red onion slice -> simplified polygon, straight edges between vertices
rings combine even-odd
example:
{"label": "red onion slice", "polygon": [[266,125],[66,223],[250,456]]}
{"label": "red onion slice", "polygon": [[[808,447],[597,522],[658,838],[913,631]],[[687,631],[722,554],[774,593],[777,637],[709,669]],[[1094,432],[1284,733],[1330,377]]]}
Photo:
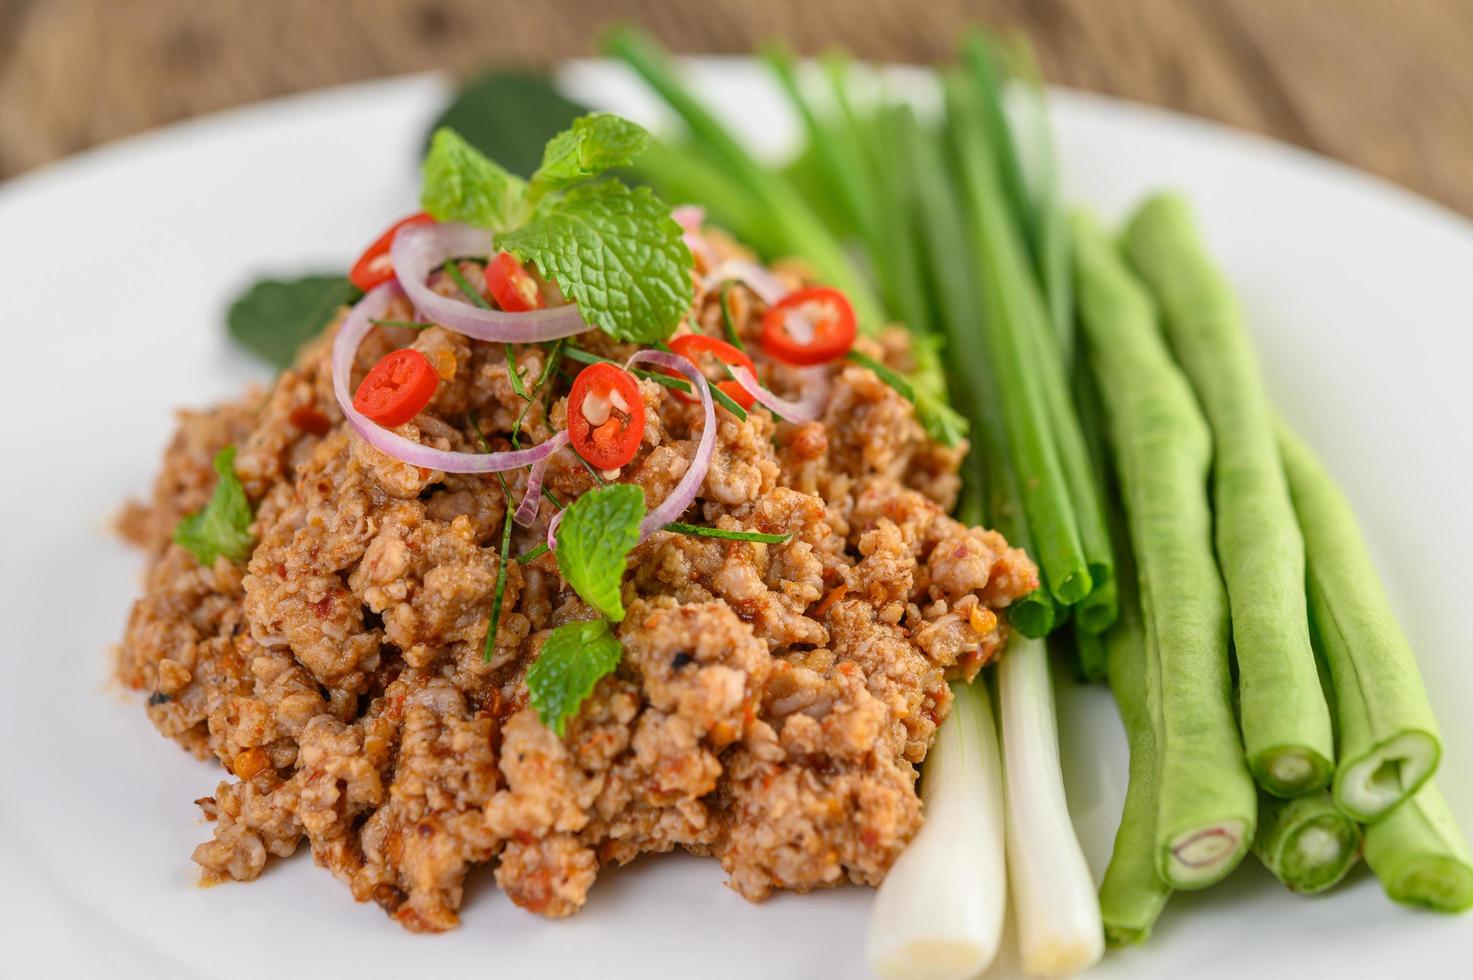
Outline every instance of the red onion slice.
{"label": "red onion slice", "polygon": [[426,280],[448,260],[465,257],[489,257],[494,249],[491,232],[462,224],[408,225],[396,235],[390,252],[396,277],[420,315],[428,320],[475,339],[507,343],[530,343],[571,336],[589,330],[574,304],[516,313],[484,309],[454,298],[440,295],[430,288]]}
{"label": "red onion slice", "polygon": [[797,400],[784,399],[762,386],[749,368],[734,365],[731,369],[734,378],[755,400],[789,422],[808,422],[820,418],[827,404],[830,386],[828,368],[822,365],[798,370],[802,381],[802,396]]}
{"label": "red onion slice", "polygon": [[566,509],[555,512],[549,522],[547,533],[547,547],[551,550],[555,550],[556,546],[556,533],[566,511]]}
{"label": "red onion slice", "polygon": [[724,281],[735,280],[745,285],[760,299],[769,306],[774,305],[791,291],[773,272],[754,262],[737,259],[728,259],[715,266],[703,277],[703,286],[708,291],[717,287]]}
{"label": "red onion slice", "polygon": [[714,264],[714,255],[710,246],[701,234],[701,229],[705,219],[705,210],[702,206],[686,204],[676,207],[672,213],[672,217],[683,230],[683,241],[694,257],[701,258],[704,265]]}
{"label": "red onion slice", "polygon": [[374,325],[371,319],[381,319],[391,303],[403,294],[398,284],[392,280],[372,289],[349,311],[339,328],[332,351],[332,375],[334,394],[348,422],[366,442],[395,459],[427,469],[458,473],[487,473],[507,471],[534,464],[551,455],[562,444],[554,437],[530,449],[492,453],[478,453],[447,451],[417,443],[380,426],[355,409],[349,389],[352,368],[357,350]]}
{"label": "red onion slice", "polygon": [[524,496],[513,515],[513,520],[519,525],[525,527],[530,526],[536,518],[546,471],[553,454],[557,449],[569,442],[569,433],[565,430],[560,430],[547,440],[542,446],[552,445],[554,449],[531,466]]}
{"label": "red onion slice", "polygon": [[655,350],[640,350],[631,355],[625,364],[626,369],[640,363],[650,364],[677,372],[689,380],[700,400],[704,418],[702,432],[696,449],[686,473],[662,502],[645,516],[640,526],[640,542],[665,525],[679,518],[696,498],[711,464],[715,448],[716,424],[713,399],[705,376],[689,359],[673,353]]}

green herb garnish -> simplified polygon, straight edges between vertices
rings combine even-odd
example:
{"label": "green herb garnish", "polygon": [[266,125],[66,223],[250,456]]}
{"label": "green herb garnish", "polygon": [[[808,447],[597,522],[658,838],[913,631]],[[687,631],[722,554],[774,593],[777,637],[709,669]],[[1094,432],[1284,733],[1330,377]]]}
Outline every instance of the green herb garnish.
{"label": "green herb garnish", "polygon": [[513,344],[508,343],[503,345],[506,359],[508,374],[514,393],[525,401],[530,402],[531,398],[520,375],[520,372],[515,357]]}
{"label": "green herb garnish", "polygon": [[[674,390],[689,393],[693,390],[686,380],[656,372],[648,371],[637,367],[628,369],[637,377],[657,383]],[[621,363],[569,345],[562,351],[569,359],[586,364],[607,363],[622,367]]]}
{"label": "green herb garnish", "polygon": [[378,319],[370,318],[369,322],[376,326],[384,327],[401,328],[416,330],[424,330],[434,325],[427,322],[410,321],[387,319]]}
{"label": "green herb garnish", "polygon": [[514,505],[504,474],[497,473],[505,500],[504,519],[500,552],[498,556],[498,570],[495,584],[492,610],[483,647],[483,662],[487,664],[491,661],[503,607],[513,521]]}
{"label": "green herb garnish", "polygon": [[491,309],[491,305],[480,292],[476,290],[466,278],[455,260],[447,260],[443,266],[443,270],[451,279],[470,302],[482,309]]}
{"label": "green herb garnish", "polygon": [[466,84],[430,128],[432,132],[445,128],[452,129],[489,158],[500,162],[510,172],[524,178],[530,177],[544,157],[546,142],[589,110],[559,95],[547,76],[520,71],[495,70],[477,77]]}
{"label": "green herb garnish", "polygon": [[872,371],[884,382],[893,388],[907,400],[914,403],[916,399],[914,388],[900,374],[877,360],[857,350],[849,350],[846,359]]}
{"label": "green herb garnish", "polygon": [[612,180],[578,187],[544,201],[530,223],[502,235],[497,243],[553,281],[577,304],[585,322],[623,341],[646,343],[669,336],[693,302],[692,258],[669,206],[644,187],[632,190]]}
{"label": "green herb garnish", "polygon": [[340,307],[353,303],[361,294],[344,276],[312,275],[290,280],[260,280],[231,304],[227,316],[229,334],[240,344],[278,368],[290,367],[300,346],[325,330]]}
{"label": "green herb garnish", "polygon": [[638,541],[640,524],[645,514],[644,490],[636,484],[610,484],[585,493],[567,507],[557,532],[556,558],[560,571],[571,587],[593,608],[615,622],[622,620],[624,613],[620,592],[628,554]]}
{"label": "green herb garnish", "polygon": [[214,456],[213,463],[218,479],[211,498],[202,510],[181,519],[175,526],[173,540],[192,554],[201,565],[211,566],[217,557],[223,556],[237,562],[243,562],[250,556],[255,540],[249,529],[253,514],[242,484],[232,468],[237,448],[227,445]]}
{"label": "green herb garnish", "polygon": [[544,641],[537,659],[528,670],[526,680],[531,703],[544,725],[552,729],[561,737],[565,734],[567,720],[575,715],[583,702],[591,693],[599,680],[615,669],[622,656],[622,647],[606,620],[598,620],[567,623],[552,630]]}
{"label": "green herb garnish", "polygon": [[517,562],[524,565],[529,563],[542,555],[547,553],[550,549],[544,541],[516,557]]}
{"label": "green herb garnish", "polygon": [[507,171],[468,143],[452,129],[442,128],[434,133],[424,164],[424,179],[420,205],[436,220],[444,222],[460,222],[497,231],[503,231],[527,220],[526,182]]}
{"label": "green herb garnish", "polygon": [[615,179],[596,180],[610,168],[627,165],[644,146],[649,136],[638,126],[611,114],[595,113],[577,119],[547,144],[542,165],[526,183],[490,160],[450,129],[438,130],[432,139],[421,200],[427,212],[441,221],[462,221],[498,232],[496,244],[553,281],[576,304],[584,321],[620,340],[647,343],[670,335],[693,299],[692,259],[668,207],[647,188],[630,189]]}
{"label": "green herb garnish", "polygon": [[745,350],[745,346],[736,328],[733,315],[730,306],[730,291],[733,283],[728,279],[721,284],[720,303],[722,315],[723,329],[729,343],[740,350]]}
{"label": "green herb garnish", "polygon": [[690,536],[729,540],[776,544],[785,543],[792,537],[792,533],[778,534],[724,529],[677,522],[672,522],[665,525],[663,529],[669,531]]}

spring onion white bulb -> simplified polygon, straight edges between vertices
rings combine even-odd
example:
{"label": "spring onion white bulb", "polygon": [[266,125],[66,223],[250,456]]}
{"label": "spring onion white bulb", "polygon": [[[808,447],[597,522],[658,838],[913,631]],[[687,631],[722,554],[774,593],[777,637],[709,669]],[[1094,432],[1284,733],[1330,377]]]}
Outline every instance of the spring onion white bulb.
{"label": "spring onion white bulb", "polygon": [[1005,909],[1005,872],[1002,787],[996,732],[986,686],[981,682],[953,685],[954,704],[924,765],[921,791],[926,823],[889,871],[876,896],[867,938],[867,960],[875,974],[894,980],[962,980],[986,970],[998,951]]}
{"label": "spring onion white bulb", "polygon": [[1045,642],[1018,636],[1012,641],[998,668],[999,710],[1001,720],[1005,781],[1007,863],[1023,969],[1029,975],[1060,976],[1079,971],[1099,961],[1104,951],[1104,934],[1095,887],[1070,820],[1060,766],[1054,703]]}

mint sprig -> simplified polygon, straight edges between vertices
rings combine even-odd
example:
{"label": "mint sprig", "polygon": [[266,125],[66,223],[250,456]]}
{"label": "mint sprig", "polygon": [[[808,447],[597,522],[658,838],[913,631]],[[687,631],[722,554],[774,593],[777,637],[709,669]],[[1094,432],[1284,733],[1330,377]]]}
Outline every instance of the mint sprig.
{"label": "mint sprig", "polygon": [[609,170],[629,165],[644,149],[649,141],[649,133],[638,125],[612,113],[600,112],[576,118],[571,127],[553,137],[546,145],[541,165],[531,178],[530,189],[533,196],[538,197],[549,191],[599,176]]}
{"label": "mint sprig", "polygon": [[173,540],[192,554],[201,565],[212,565],[217,557],[223,556],[237,562],[245,561],[250,555],[255,541],[249,529],[253,513],[242,484],[232,468],[237,449],[232,445],[221,449],[213,459],[213,467],[219,476],[211,498],[202,510],[181,519],[174,529]]}
{"label": "mint sprig", "polygon": [[617,667],[622,655],[622,647],[606,620],[569,622],[554,629],[544,641],[538,658],[527,671],[526,679],[531,703],[543,724],[554,730],[559,737],[565,736],[567,720],[575,716],[582,703],[592,692],[598,681]]}
{"label": "mint sprig", "polygon": [[593,608],[614,622],[622,621],[624,614],[620,592],[628,554],[638,540],[640,523],[645,514],[644,491],[639,485],[614,483],[588,491],[567,507],[557,532],[556,559],[565,581]]}
{"label": "mint sprig", "polygon": [[424,210],[438,221],[464,223],[499,231],[523,222],[527,218],[526,183],[486,157],[452,129],[443,128],[435,132],[425,161],[421,203]]}
{"label": "mint sprig", "polygon": [[669,337],[694,300],[689,251],[682,239],[680,226],[670,217],[670,209],[647,188],[630,189],[611,181],[577,187],[540,211],[528,224],[500,237],[499,245],[525,262],[531,262],[577,303],[585,321],[622,341],[649,344]]}
{"label": "mint sprig", "polygon": [[632,189],[606,175],[609,170],[630,164],[650,139],[644,129],[611,113],[594,113],[580,117],[545,145],[542,166],[525,182],[490,160],[449,128],[436,131],[425,166],[422,206],[437,220],[462,222],[497,231],[496,248],[511,252],[557,285],[577,306],[585,322],[623,341],[650,343],[669,337],[688,310],[694,294],[690,271],[694,262],[668,207],[647,188]]}

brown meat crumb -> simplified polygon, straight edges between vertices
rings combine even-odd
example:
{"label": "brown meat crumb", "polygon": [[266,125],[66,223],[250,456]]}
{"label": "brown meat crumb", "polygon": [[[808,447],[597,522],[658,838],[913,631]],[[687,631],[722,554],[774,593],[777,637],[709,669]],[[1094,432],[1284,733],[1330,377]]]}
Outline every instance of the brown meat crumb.
{"label": "brown meat crumb", "polygon": [[[524,676],[551,628],[593,614],[562,580],[552,556],[507,565],[505,603],[490,658],[483,658],[506,508],[498,481],[410,467],[367,446],[346,426],[330,389],[330,335],[308,346],[268,393],[181,417],[148,504],[130,504],[119,525],[150,556],[146,588],[132,611],[116,664],[120,679],[143,695],[152,724],[200,758],[216,758],[227,776],[200,805],[214,836],[193,851],[204,881],[250,880],[305,840],[318,864],[414,932],[454,928],[468,870],[494,860],[496,881],[519,906],[546,916],[569,916],[583,905],[601,867],[678,847],[720,860],[737,892],[756,901],[774,890],[877,883],[922,821],[916,773],[950,707],[949,678],[973,676],[1004,647],[1006,606],[1038,584],[1036,567],[996,533],[950,519],[963,450],[930,442],[906,401],[865,367],[839,362],[823,420],[782,424],[760,408],[741,421],[720,409],[716,455],[688,519],[723,528],[792,535],[780,545],[655,533],[631,554],[618,671],[602,680],[560,738],[528,706]],[[504,351],[434,327],[420,332],[381,327],[362,345],[354,380],[389,349],[412,344],[444,368],[445,380],[426,411],[397,431],[409,438],[453,450],[474,451],[479,434],[503,446],[524,403],[512,392]],[[237,445],[236,469],[256,510],[256,548],[247,563],[202,566],[170,539],[174,523],[210,498],[214,453]],[[619,477],[640,484],[653,504],[685,473],[701,431],[699,410],[644,381],[648,418],[640,453]],[[546,483],[564,501],[593,485],[587,470],[565,449],[553,457]],[[526,412],[524,439],[540,442],[563,424],[565,400],[556,396]],[[731,294],[739,332],[754,341],[764,304],[740,285]],[[905,333],[889,331],[865,350],[900,368],[910,355]],[[689,322],[720,330],[719,297],[699,289]],[[553,507],[544,501],[534,527],[513,535],[512,555],[542,541]],[[514,352],[524,378],[538,376],[547,354],[531,345]],[[783,395],[797,390],[792,371],[768,366],[765,381]],[[598,334],[578,343],[613,358],[632,350]],[[518,499],[528,477],[507,475]]]}

